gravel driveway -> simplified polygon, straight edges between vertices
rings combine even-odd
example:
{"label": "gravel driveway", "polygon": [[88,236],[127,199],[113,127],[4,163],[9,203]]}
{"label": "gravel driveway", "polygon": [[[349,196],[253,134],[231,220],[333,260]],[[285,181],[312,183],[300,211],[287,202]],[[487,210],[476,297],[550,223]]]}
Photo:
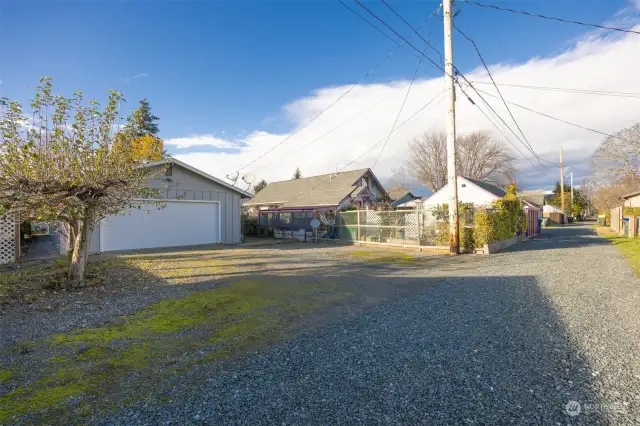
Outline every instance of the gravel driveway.
{"label": "gravel driveway", "polygon": [[[469,256],[445,260],[427,269],[372,269],[366,277],[352,276],[355,281],[392,285],[411,285],[418,289],[410,296],[384,302],[368,310],[333,321],[330,325],[309,331],[288,342],[273,345],[239,361],[197,368],[171,382],[169,396],[164,404],[141,403],[92,419],[99,424],[556,424],[639,424],[640,416],[640,283],[632,274],[617,249],[587,226],[546,229],[544,236],[491,257]],[[573,405],[572,417],[565,410],[569,401],[579,402]]]}

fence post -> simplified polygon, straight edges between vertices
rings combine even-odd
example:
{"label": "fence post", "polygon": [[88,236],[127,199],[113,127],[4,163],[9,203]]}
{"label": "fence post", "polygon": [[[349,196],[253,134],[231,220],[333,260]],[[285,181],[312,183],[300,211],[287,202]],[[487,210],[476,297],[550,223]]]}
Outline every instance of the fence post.
{"label": "fence post", "polygon": [[357,221],[356,236],[356,240],[359,241],[360,241],[360,210],[356,210]]}

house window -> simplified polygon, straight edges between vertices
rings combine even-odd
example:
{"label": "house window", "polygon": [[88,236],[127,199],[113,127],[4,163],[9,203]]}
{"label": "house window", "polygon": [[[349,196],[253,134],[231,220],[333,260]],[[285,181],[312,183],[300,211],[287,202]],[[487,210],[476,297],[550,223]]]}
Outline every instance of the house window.
{"label": "house window", "polygon": [[364,187],[368,187],[366,178],[363,177],[361,180],[361,186]]}
{"label": "house window", "polygon": [[165,176],[172,176],[172,165],[169,165],[165,170]]}
{"label": "house window", "polygon": [[466,186],[466,184],[464,183],[460,185],[462,186],[460,187],[465,188]]}

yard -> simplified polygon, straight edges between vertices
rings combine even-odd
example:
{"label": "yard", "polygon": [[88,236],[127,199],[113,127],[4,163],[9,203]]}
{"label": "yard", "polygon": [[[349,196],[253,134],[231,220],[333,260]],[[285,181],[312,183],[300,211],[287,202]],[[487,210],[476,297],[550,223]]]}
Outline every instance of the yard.
{"label": "yard", "polygon": [[0,358],[0,423],[25,420],[39,422],[61,418],[78,419],[124,404],[141,395],[149,395],[149,403],[177,397],[168,395],[172,376],[184,374],[199,366],[210,365],[251,352],[259,347],[290,338],[308,328],[411,291],[411,285],[385,286],[379,281],[361,279],[367,275],[427,266],[437,258],[433,255],[318,245],[283,244],[250,248],[200,249],[99,256],[90,258],[88,287],[68,290],[58,288],[65,261],[28,266],[16,272],[0,273],[1,330]]}
{"label": "yard", "polygon": [[628,238],[621,236],[608,227],[598,227],[597,230],[598,234],[607,238],[608,238],[629,261],[629,265],[638,273],[640,273],[640,238]]}

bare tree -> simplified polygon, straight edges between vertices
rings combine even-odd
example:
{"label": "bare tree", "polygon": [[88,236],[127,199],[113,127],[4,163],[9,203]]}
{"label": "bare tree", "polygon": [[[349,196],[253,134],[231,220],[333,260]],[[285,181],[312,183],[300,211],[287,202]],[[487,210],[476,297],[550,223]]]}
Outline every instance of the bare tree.
{"label": "bare tree", "polygon": [[620,196],[639,189],[640,183],[640,122],[604,139],[594,152],[591,158],[592,174],[590,185],[590,201],[597,210],[602,212],[614,207],[621,205]]}
{"label": "bare tree", "polygon": [[592,156],[591,163],[593,172],[599,181],[614,184],[618,183],[621,179],[634,184],[638,184],[640,175],[640,122],[628,128],[624,129],[613,135],[608,137],[597,147]]}
{"label": "bare tree", "polygon": [[[457,175],[498,184],[507,184],[513,180],[512,176],[515,171],[515,162],[516,158],[512,151],[500,141],[493,139],[489,133],[480,131],[458,135],[456,142]],[[415,177],[428,186],[430,190],[435,192],[447,183],[447,167],[446,134],[442,132],[430,132],[416,138],[410,143],[410,152],[409,165]]]}

